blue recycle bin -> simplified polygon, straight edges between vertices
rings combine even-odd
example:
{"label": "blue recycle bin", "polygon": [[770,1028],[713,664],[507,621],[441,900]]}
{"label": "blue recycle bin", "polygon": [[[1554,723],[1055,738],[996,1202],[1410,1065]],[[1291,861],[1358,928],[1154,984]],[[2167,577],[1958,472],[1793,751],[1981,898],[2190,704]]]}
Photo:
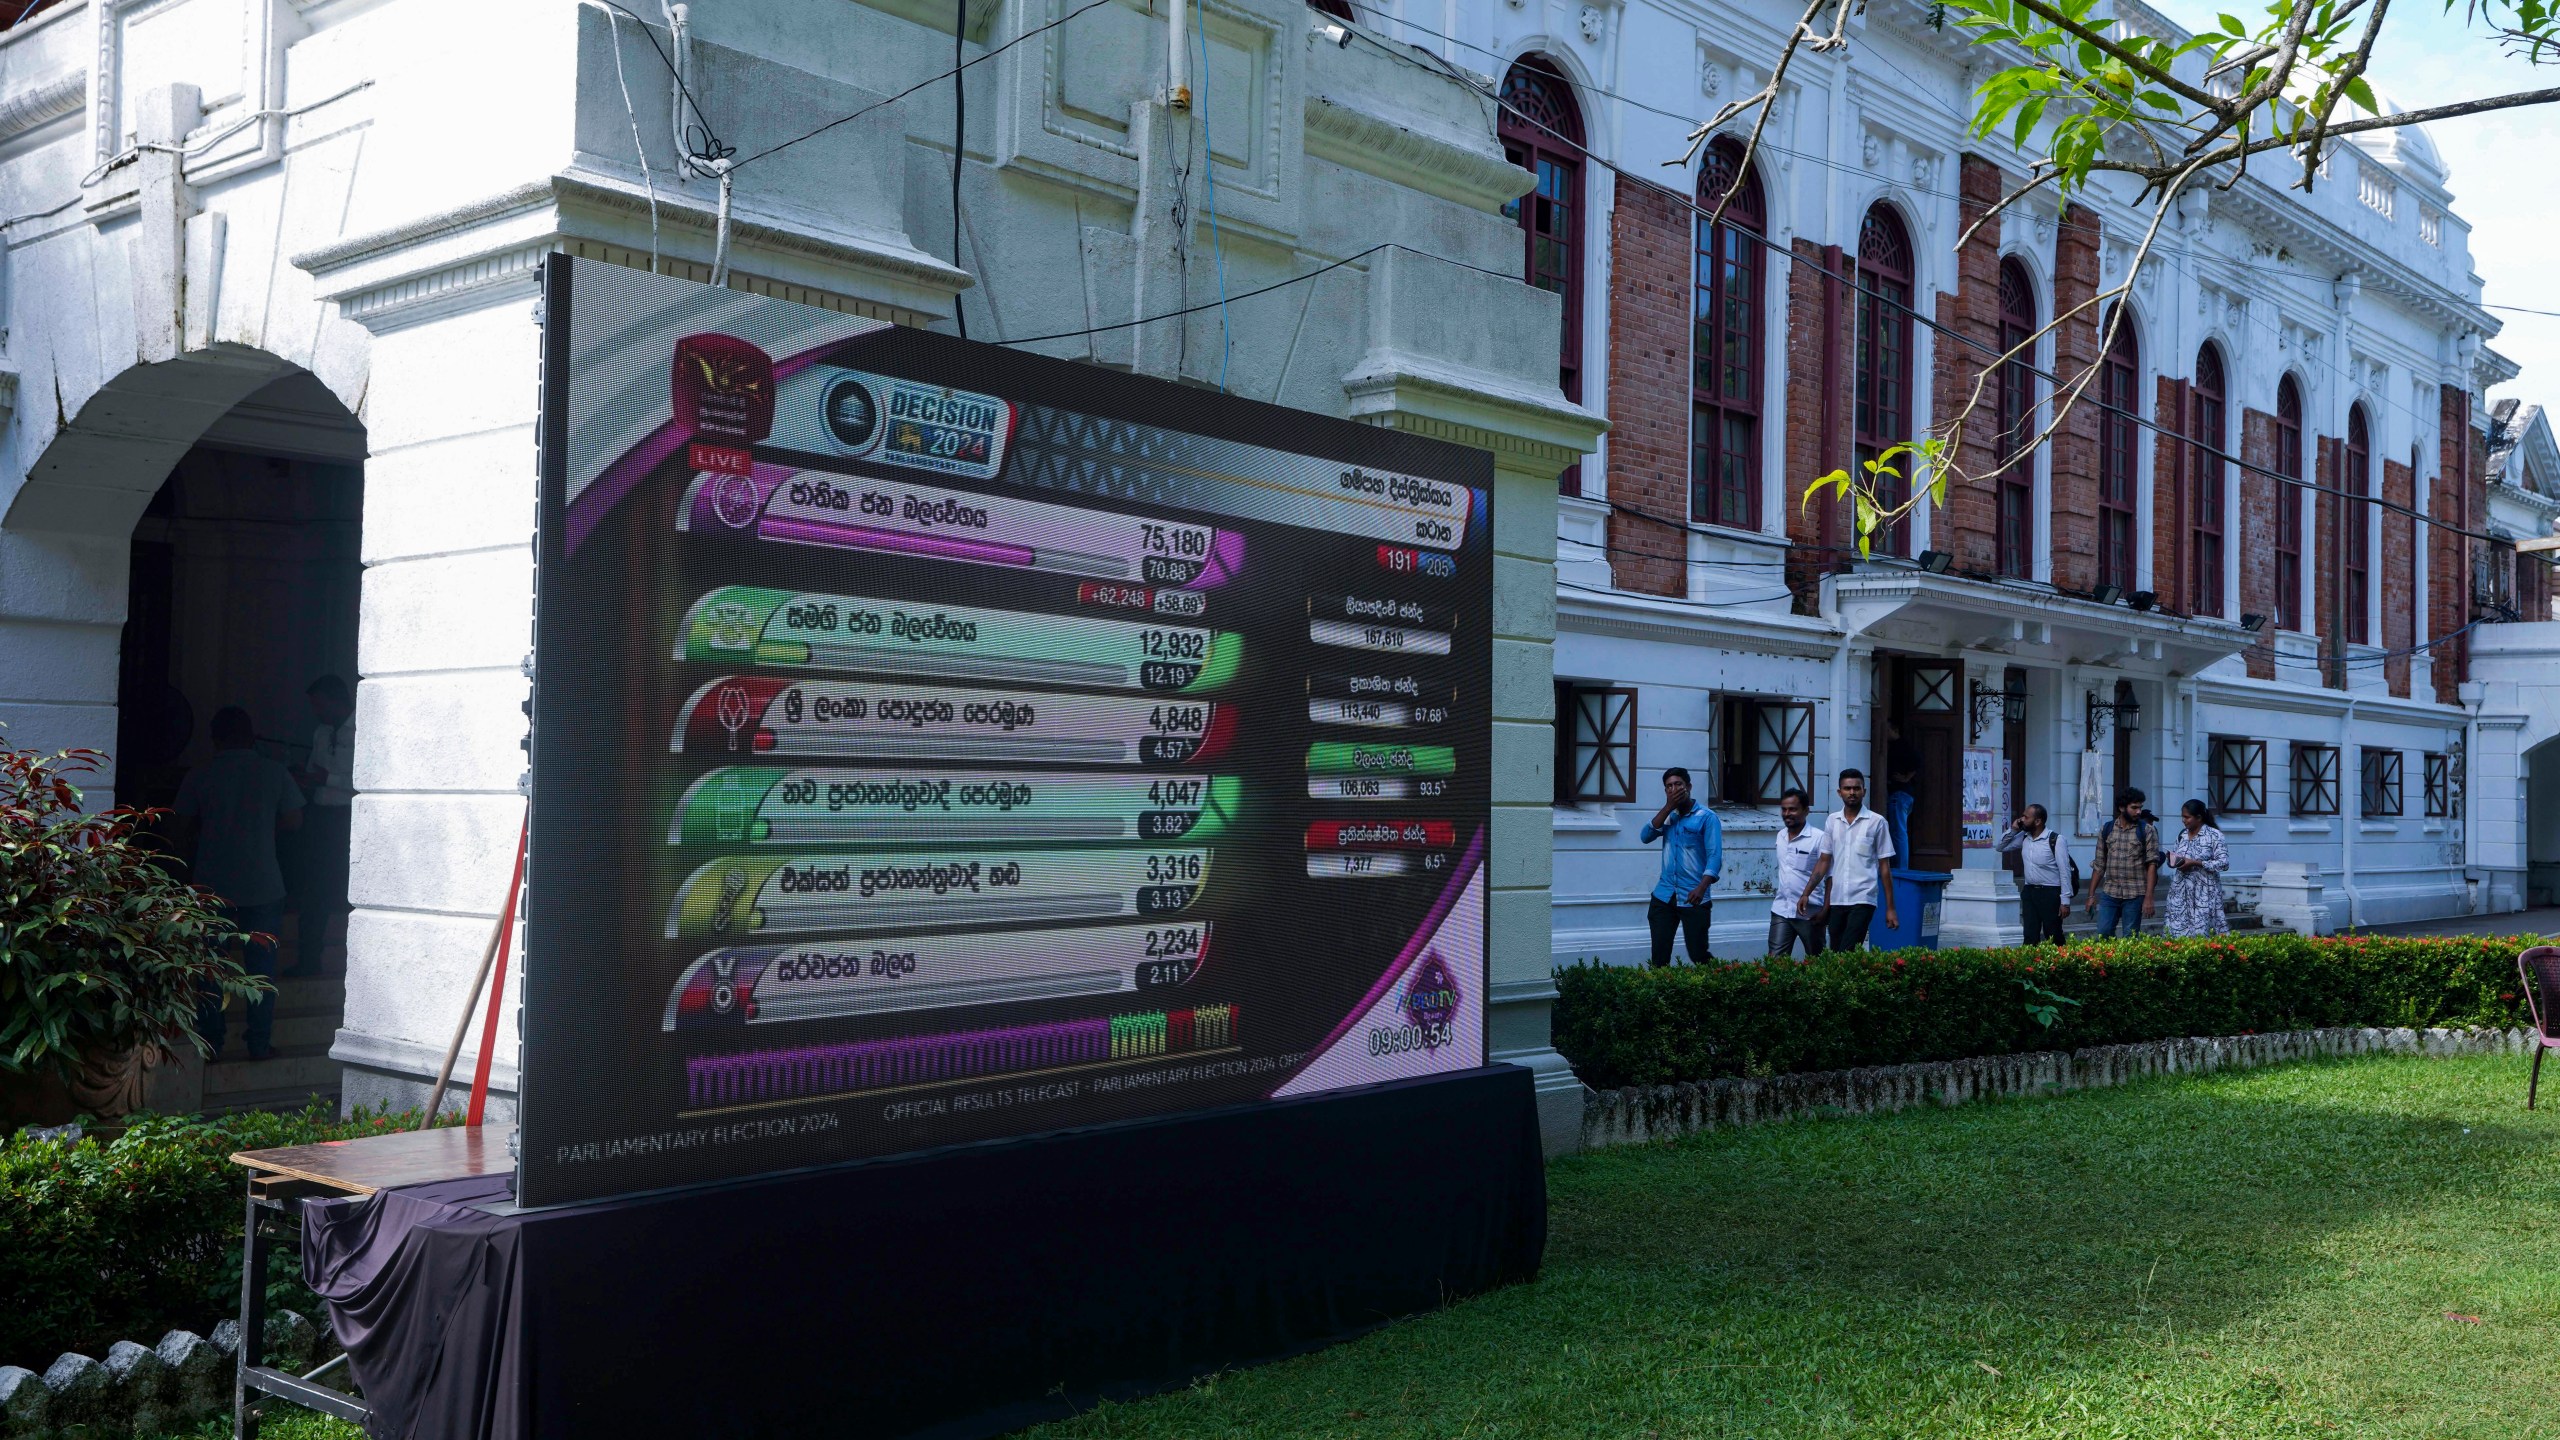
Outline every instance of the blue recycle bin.
{"label": "blue recycle bin", "polygon": [[1886,950],[1910,948],[1938,949],[1943,891],[1951,876],[1946,872],[1895,869],[1893,879],[1895,906],[1901,925],[1888,928],[1880,907],[1870,924],[1868,943],[1875,948]]}

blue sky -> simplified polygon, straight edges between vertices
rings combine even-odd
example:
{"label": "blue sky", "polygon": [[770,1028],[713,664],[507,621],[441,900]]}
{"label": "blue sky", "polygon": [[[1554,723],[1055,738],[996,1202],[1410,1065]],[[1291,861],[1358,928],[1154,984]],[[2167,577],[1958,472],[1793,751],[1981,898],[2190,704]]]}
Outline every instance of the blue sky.
{"label": "blue sky", "polygon": [[[2551,227],[2560,208],[2560,105],[2523,108],[2435,123],[2425,129],[2447,163],[2455,213],[2471,225],[2470,250],[2488,304],[2560,311],[2560,286],[2553,283]],[[2520,90],[2560,86],[2560,61],[2536,66],[2508,56],[2465,24],[2459,0],[2449,14],[2438,0],[2403,0],[2387,18],[2370,75],[2379,95],[2407,110]],[[2525,368],[2519,379],[2493,392],[2560,407],[2560,319],[2492,309],[2506,327],[2490,344]],[[2178,23],[2200,30],[2214,27],[2222,6],[2190,0],[2152,0],[2156,7]],[[2254,22],[2264,11],[2234,5],[2231,12]]]}

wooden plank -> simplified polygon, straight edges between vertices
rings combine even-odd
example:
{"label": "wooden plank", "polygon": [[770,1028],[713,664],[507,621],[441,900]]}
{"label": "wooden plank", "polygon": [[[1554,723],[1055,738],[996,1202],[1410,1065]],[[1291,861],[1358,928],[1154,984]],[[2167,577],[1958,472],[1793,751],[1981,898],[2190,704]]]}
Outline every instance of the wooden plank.
{"label": "wooden plank", "polygon": [[266,1201],[281,1201],[325,1194],[340,1193],[335,1188],[293,1175],[258,1172],[252,1175],[249,1184],[251,1196]]}
{"label": "wooden plank", "polygon": [[449,1126],[353,1139],[236,1153],[232,1161],[258,1172],[310,1181],[345,1193],[370,1194],[380,1189],[511,1171],[515,1165],[508,1148],[513,1126],[491,1125],[478,1128]]}

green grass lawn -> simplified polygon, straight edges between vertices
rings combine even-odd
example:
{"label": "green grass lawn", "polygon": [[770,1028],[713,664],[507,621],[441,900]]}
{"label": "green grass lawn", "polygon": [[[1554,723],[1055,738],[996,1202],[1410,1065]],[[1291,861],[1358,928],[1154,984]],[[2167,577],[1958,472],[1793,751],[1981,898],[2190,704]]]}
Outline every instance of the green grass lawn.
{"label": "green grass lawn", "polygon": [[[2389,1059],[2323,1063],[1873,1119],[1793,1123],[1576,1158],[1550,1168],[1553,1222],[1544,1278],[1311,1355],[1041,1428],[1037,1440],[1251,1436],[1575,1437],[2497,1437],[2560,1436],[2560,1412],[2543,1381],[2560,1368],[2560,1113],[2524,1113],[2522,1059]],[[279,1440],[355,1435],[317,1421],[269,1430]]]}

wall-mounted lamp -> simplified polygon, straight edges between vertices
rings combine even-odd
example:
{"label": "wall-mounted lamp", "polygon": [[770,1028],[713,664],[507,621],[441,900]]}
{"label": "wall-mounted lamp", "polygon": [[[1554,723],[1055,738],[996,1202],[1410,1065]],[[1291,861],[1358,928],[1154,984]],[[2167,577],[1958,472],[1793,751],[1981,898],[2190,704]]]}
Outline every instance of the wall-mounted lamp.
{"label": "wall-mounted lamp", "polygon": [[1944,574],[1949,570],[1953,558],[1950,552],[1932,549],[1921,551],[1917,558],[1917,562],[1921,569],[1931,574]]}
{"label": "wall-mounted lamp", "polygon": [[2268,618],[2264,615],[2257,613],[2243,613],[2240,623],[2243,631],[2254,635],[2262,630]]}
{"label": "wall-mounted lamp", "polygon": [[2128,605],[2136,612],[2148,612],[2157,604],[2158,598],[2155,591],[2144,590],[2131,593],[2127,600]]}
{"label": "wall-mounted lamp", "polygon": [[2121,600],[2125,593],[2121,586],[2112,584],[2101,584],[2092,593],[2093,599],[2102,606],[2113,606]]}
{"label": "wall-mounted lamp", "polygon": [[2141,709],[2139,702],[2130,698],[2120,703],[2103,702],[2095,690],[2087,693],[2085,725],[2087,738],[2092,744],[2111,728],[2125,735],[2138,731]]}
{"label": "wall-mounted lamp", "polygon": [[1996,710],[2006,724],[2024,723],[2029,699],[2028,692],[2022,687],[1994,691],[1977,679],[1970,682],[1970,713],[1972,738],[1978,741],[1989,722],[1989,716]]}

